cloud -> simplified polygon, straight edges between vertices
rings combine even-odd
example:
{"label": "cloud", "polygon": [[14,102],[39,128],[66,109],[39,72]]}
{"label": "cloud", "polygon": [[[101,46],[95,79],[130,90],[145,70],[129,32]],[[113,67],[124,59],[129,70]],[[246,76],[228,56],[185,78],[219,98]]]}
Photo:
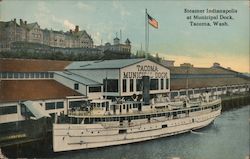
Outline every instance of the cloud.
{"label": "cloud", "polygon": [[95,10],[95,7],[82,2],[78,2],[77,5],[78,8],[85,11],[91,11]]}
{"label": "cloud", "polygon": [[127,16],[131,14],[131,13],[125,10],[121,10],[120,14],[123,16]]}
{"label": "cloud", "polygon": [[97,45],[101,44],[101,40],[102,40],[100,32],[95,32],[92,36],[93,39],[95,43],[95,45]]}
{"label": "cloud", "polygon": [[[203,52],[200,54],[204,56],[198,57],[194,56],[182,55],[176,55],[168,53],[159,53],[159,57],[163,57],[168,60],[174,60],[175,62],[175,66],[178,66],[183,63],[190,63],[194,65],[196,67],[210,67],[212,66],[214,62],[216,62],[220,63],[223,67],[227,68],[228,67],[232,68],[234,70],[241,72],[249,72],[249,68],[248,59],[247,59],[244,57],[240,57],[236,55],[230,56],[225,56],[218,52],[212,54],[216,54],[216,56],[211,55],[207,52]],[[232,61],[235,61],[235,63],[232,63]]]}
{"label": "cloud", "polygon": [[48,14],[51,13],[51,12],[47,6],[46,5],[44,1],[39,1],[38,4],[38,11],[44,14]]}
{"label": "cloud", "polygon": [[65,28],[69,30],[70,29],[74,29],[75,27],[75,25],[73,23],[66,19],[66,20],[63,21],[63,24]]}
{"label": "cloud", "polygon": [[[67,30],[76,28],[75,27],[75,25],[67,19],[62,18],[53,14],[52,12],[44,1],[40,1],[39,3],[38,1],[38,10],[36,14],[35,13],[35,18],[36,18],[38,22],[42,29],[43,28],[53,28],[53,30],[58,30],[65,29]],[[56,26],[58,27],[55,27]]]}
{"label": "cloud", "polygon": [[121,12],[119,12],[122,17],[131,15],[131,13],[125,9],[125,8],[121,3],[120,1],[114,0],[112,4],[113,8],[119,11]]}
{"label": "cloud", "polygon": [[[49,28],[53,26],[58,26],[60,27],[62,25],[63,21],[64,20],[60,18],[53,14],[47,5],[44,1],[39,1],[38,3],[38,7],[37,7],[38,9],[36,13],[35,12],[35,17],[37,20],[37,21],[42,28],[46,28],[49,27]],[[60,28],[52,28],[56,30]]]}

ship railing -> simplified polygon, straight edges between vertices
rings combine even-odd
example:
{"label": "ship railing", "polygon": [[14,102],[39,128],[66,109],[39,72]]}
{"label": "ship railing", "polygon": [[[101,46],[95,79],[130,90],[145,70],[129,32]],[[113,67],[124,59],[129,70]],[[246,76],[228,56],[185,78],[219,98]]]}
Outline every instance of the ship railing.
{"label": "ship railing", "polygon": [[81,116],[91,115],[91,112],[78,110],[70,110],[68,113],[68,115]]}

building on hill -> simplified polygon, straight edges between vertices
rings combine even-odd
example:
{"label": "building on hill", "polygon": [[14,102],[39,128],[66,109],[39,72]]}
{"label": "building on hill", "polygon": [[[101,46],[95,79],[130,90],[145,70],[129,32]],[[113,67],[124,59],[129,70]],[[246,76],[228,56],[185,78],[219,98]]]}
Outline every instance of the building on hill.
{"label": "building on hill", "polygon": [[123,43],[125,44],[121,43],[120,44],[120,39],[117,37],[115,37],[113,41],[113,44],[108,43],[110,42],[105,43],[105,45],[101,45],[96,47],[98,49],[102,50],[105,56],[104,58],[107,59],[117,59],[126,58],[130,58],[131,54],[131,43],[129,39],[125,39],[127,40]]}
{"label": "building on hill", "polygon": [[67,32],[50,30],[46,29],[41,29],[38,23],[37,22],[31,23],[27,23],[27,21],[20,20],[19,25],[16,21],[16,19],[6,22],[0,21],[0,51],[7,51],[11,49],[11,44],[14,42],[19,42],[34,43],[41,44],[52,47],[67,48],[93,48],[93,41],[90,35],[84,30],[80,31],[79,26],[75,26],[75,31],[71,30]]}

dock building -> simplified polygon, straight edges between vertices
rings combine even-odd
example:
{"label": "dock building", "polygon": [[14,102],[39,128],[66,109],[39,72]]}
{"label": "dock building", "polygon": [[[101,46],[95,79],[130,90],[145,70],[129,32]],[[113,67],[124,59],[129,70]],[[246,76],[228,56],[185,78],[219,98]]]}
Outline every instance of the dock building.
{"label": "dock building", "polygon": [[[142,88],[142,76],[148,76],[150,83],[147,87],[150,95],[147,100],[150,103],[160,102],[152,100],[154,96],[165,96],[164,100],[170,100],[185,97],[183,96],[197,97],[201,94],[206,92],[212,95],[219,95],[249,92],[250,84],[250,79],[242,74],[233,70],[224,68],[217,64],[209,68],[197,68],[190,65],[183,65],[179,67],[167,67],[147,59],[131,59],[109,60],[85,61],[72,62],[68,61],[36,60],[22,59],[0,59],[0,130],[1,134],[0,139],[0,145],[6,145],[25,141],[32,138],[36,138],[43,134],[43,130],[33,125],[40,125],[36,123],[42,123],[46,124],[47,120],[42,119],[49,117],[52,123],[56,121],[58,115],[67,115],[71,109],[81,109],[82,105],[86,104],[86,99],[93,100],[97,99],[118,100],[126,100],[137,101],[142,100],[143,89]],[[35,134],[31,131],[39,132]]]}

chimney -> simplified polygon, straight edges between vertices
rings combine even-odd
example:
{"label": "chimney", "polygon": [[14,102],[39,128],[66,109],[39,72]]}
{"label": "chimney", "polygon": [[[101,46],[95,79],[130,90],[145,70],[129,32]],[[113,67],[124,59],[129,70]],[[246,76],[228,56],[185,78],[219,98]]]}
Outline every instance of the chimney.
{"label": "chimney", "polygon": [[24,25],[23,24],[23,20],[21,18],[20,20],[20,26]]}
{"label": "chimney", "polygon": [[70,33],[72,34],[72,29],[70,29]]}
{"label": "chimney", "polygon": [[78,32],[79,30],[79,26],[77,24],[75,27],[75,32]]}
{"label": "chimney", "polygon": [[14,18],[14,23],[16,23],[16,18]]}
{"label": "chimney", "polygon": [[27,21],[25,21],[24,24],[27,25]]}
{"label": "chimney", "polygon": [[150,80],[149,76],[143,76],[142,78],[143,88],[143,92],[142,90],[143,94],[143,100],[145,105],[149,105],[150,103],[150,96],[149,92],[150,88]]}

